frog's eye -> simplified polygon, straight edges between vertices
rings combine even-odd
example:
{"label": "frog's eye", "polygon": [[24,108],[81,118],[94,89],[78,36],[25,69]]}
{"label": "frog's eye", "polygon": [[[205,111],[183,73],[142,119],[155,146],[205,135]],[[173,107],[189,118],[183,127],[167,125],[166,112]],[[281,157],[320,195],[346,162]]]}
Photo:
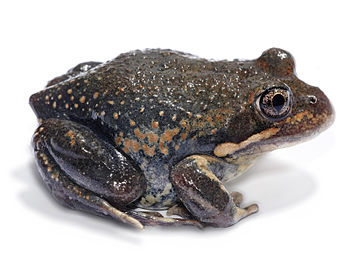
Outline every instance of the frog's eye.
{"label": "frog's eye", "polygon": [[263,116],[271,120],[275,121],[280,120],[288,116],[291,109],[292,99],[292,94],[289,88],[285,87],[272,87],[261,93],[256,102],[257,102],[257,107],[261,112]]}

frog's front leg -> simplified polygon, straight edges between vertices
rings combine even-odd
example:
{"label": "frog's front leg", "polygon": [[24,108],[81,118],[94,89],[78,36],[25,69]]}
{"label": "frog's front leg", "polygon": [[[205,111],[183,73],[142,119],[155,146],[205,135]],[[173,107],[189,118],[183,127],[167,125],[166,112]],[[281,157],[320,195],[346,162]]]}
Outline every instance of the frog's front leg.
{"label": "frog's front leg", "polygon": [[236,223],[240,220],[258,211],[258,206],[255,204],[249,206],[245,208],[240,208],[239,204],[242,198],[240,194],[235,192],[230,195],[222,183],[213,173],[211,167],[216,162],[223,162],[215,158],[209,156],[199,155],[194,155],[186,158],[177,164],[173,169],[170,176],[170,179],[180,200],[191,214],[199,221],[205,223],[218,227],[227,227]]}
{"label": "frog's front leg", "polygon": [[145,190],[145,178],[143,174],[134,163],[111,145],[98,137],[88,128],[82,125],[66,120],[48,119],[38,128],[33,138],[34,150],[37,164],[44,181],[55,198],[65,205],[71,208],[81,210],[100,215],[107,215],[140,228],[144,226],[136,219],[126,213],[126,207],[141,196]]}

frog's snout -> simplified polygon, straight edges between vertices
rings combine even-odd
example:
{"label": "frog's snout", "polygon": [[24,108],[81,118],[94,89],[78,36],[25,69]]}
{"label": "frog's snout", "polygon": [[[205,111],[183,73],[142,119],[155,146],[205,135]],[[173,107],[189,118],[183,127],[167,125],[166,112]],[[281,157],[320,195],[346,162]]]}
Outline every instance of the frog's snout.
{"label": "frog's snout", "polygon": [[308,106],[306,106],[306,110],[309,110],[313,116],[311,119],[315,126],[314,128],[318,130],[318,131],[322,131],[329,127],[334,122],[335,116],[335,112],[332,104],[328,98],[319,88],[315,87],[310,94],[307,94],[305,99]]}
{"label": "frog's snout", "polygon": [[292,141],[298,141],[304,138],[312,137],[327,129],[334,121],[335,115],[333,107],[329,99],[319,88],[310,86],[302,91],[295,91],[294,103],[291,115],[285,120],[283,125],[281,128],[280,133],[288,137]]}

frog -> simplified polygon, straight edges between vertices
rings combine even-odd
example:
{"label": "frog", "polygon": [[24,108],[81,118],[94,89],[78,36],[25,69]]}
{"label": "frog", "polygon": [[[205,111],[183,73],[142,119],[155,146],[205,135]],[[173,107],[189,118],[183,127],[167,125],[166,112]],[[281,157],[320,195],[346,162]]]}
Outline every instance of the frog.
{"label": "frog", "polygon": [[227,183],[243,174],[262,156],[271,151],[296,144],[311,138],[328,128],[334,121],[334,109],[328,98],[319,88],[305,83],[297,77],[294,58],[289,52],[279,48],[270,48],[255,59],[216,60],[201,58],[188,53],[166,49],[151,49],[130,51],[106,62],[87,62],[79,64],[64,74],[49,81],[45,88],[30,97],[29,102],[39,122],[32,141],[36,163],[42,179],[52,195],[59,203],[70,208],[114,219],[142,229],[146,226],[165,225],[187,225],[199,227],[229,227],[246,217],[259,211],[257,203],[242,207],[242,194],[238,192],[229,192],[226,187]]}

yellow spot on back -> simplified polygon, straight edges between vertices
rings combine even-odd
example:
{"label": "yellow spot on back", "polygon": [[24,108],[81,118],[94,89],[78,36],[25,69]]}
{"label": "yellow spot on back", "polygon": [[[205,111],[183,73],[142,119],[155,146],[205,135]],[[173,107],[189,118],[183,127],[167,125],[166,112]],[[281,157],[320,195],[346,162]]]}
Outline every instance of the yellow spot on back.
{"label": "yellow spot on back", "polygon": [[98,98],[99,94],[100,93],[96,92],[93,94],[93,98],[96,99]]}
{"label": "yellow spot on back", "polygon": [[159,144],[160,151],[165,155],[169,154],[168,153],[168,148],[163,144],[165,143],[161,141]]}
{"label": "yellow spot on back", "polygon": [[164,116],[164,111],[160,111],[159,114],[160,116]]}
{"label": "yellow spot on back", "polygon": [[147,144],[143,144],[142,147],[143,151],[144,149],[145,154],[152,157],[153,155],[154,157],[155,146],[151,147],[150,148]]}
{"label": "yellow spot on back", "polygon": [[75,103],[74,106],[76,108],[78,108],[79,105]]}
{"label": "yellow spot on back", "polygon": [[180,122],[181,127],[184,128],[186,127],[186,122],[183,118]]}
{"label": "yellow spot on back", "polygon": [[186,133],[181,133],[180,138],[181,141],[183,141],[187,138],[188,134]]}
{"label": "yellow spot on back", "polygon": [[158,134],[152,132],[148,132],[150,133],[147,133],[149,143],[153,144],[157,142],[158,140]]}
{"label": "yellow spot on back", "polygon": [[72,92],[72,89],[68,89],[67,92],[69,94],[73,93]]}
{"label": "yellow spot on back", "polygon": [[119,145],[121,145],[122,141],[123,138],[121,137],[116,137],[115,139],[115,143]]}
{"label": "yellow spot on back", "polygon": [[179,129],[177,128],[173,128],[175,129],[164,130],[166,131],[162,134],[161,139],[161,141],[168,141],[168,142],[172,141],[173,137],[177,134],[179,133]]}
{"label": "yellow spot on back", "polygon": [[86,96],[82,96],[79,101],[82,103],[84,103],[86,98],[84,97]]}
{"label": "yellow spot on back", "polygon": [[136,141],[135,140],[125,139],[124,142],[124,147],[126,147],[128,149],[133,151],[134,152],[138,152],[141,148],[140,144]]}
{"label": "yellow spot on back", "polygon": [[213,120],[211,116],[208,116],[207,118],[207,122],[211,125],[209,126],[215,126],[215,122],[214,124]]}
{"label": "yellow spot on back", "polygon": [[153,121],[152,122],[152,128],[157,129],[158,129],[159,125],[159,122]]}
{"label": "yellow spot on back", "polygon": [[114,119],[118,119],[118,114],[117,113],[113,113],[113,117]]}
{"label": "yellow spot on back", "polygon": [[130,119],[129,123],[130,121],[130,126],[135,126],[136,125],[135,121],[134,121]]}
{"label": "yellow spot on back", "polygon": [[57,105],[56,106],[56,101],[54,101],[52,105],[54,109],[55,109]]}
{"label": "yellow spot on back", "polygon": [[110,105],[114,105],[114,101],[110,100],[108,101],[107,101]]}
{"label": "yellow spot on back", "polygon": [[59,101],[61,98],[62,100],[62,95],[60,93],[58,96]]}
{"label": "yellow spot on back", "polygon": [[138,129],[140,128],[136,128],[134,131],[134,132],[138,139],[139,137],[140,140],[144,140],[147,136],[147,135],[143,133]]}

